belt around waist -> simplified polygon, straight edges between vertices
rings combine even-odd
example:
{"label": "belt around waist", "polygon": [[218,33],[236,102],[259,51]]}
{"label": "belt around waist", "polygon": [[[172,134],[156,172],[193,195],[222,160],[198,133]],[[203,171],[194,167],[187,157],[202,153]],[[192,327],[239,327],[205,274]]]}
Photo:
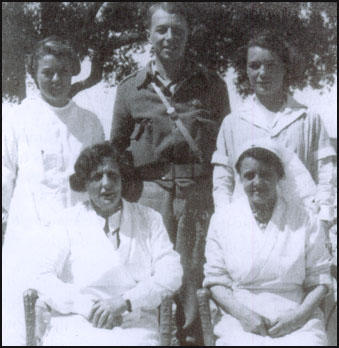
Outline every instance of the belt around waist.
{"label": "belt around waist", "polygon": [[155,180],[162,180],[187,179],[192,179],[205,176],[208,176],[212,174],[212,166],[208,163],[202,164],[198,163],[180,164],[168,163],[166,164],[159,165],[153,166],[146,166],[142,168],[137,168],[142,180],[148,181]]}

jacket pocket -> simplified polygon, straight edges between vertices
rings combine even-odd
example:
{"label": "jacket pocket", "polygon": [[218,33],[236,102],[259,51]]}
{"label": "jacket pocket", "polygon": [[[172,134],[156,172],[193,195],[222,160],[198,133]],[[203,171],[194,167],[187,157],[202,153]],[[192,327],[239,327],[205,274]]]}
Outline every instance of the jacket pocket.
{"label": "jacket pocket", "polygon": [[133,157],[134,166],[139,167],[146,164],[149,164],[156,161],[155,156],[155,148],[153,138],[153,124],[152,120],[148,119],[143,119],[137,123],[131,137],[131,143],[130,147]]}

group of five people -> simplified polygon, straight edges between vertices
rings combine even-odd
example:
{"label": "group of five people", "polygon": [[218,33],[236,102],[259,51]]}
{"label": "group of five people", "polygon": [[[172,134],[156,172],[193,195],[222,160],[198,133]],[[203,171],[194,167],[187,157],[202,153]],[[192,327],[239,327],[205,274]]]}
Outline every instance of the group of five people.
{"label": "group of five people", "polygon": [[222,308],[222,316],[215,328],[218,345],[286,345],[299,344],[326,345],[323,317],[317,306],[325,295],[331,291],[330,256],[325,246],[327,225],[332,216],[335,153],[320,118],[289,96],[289,85],[293,78],[291,57],[284,41],[269,31],[258,33],[249,41],[244,52],[248,79],[254,93],[239,109],[230,111],[226,85],[216,74],[187,59],[186,50],[190,34],[190,19],[181,3],[156,3],[150,7],[148,15],[149,38],[155,55],[145,68],[129,76],[119,85],[116,96],[110,142],[104,142],[103,129],[96,116],[78,107],[69,97],[72,76],[81,70],[73,49],[63,40],[53,36],[40,41],[29,63],[29,70],[40,90],[40,98],[27,99],[4,121],[3,144],[3,216],[7,221],[3,253],[3,338],[5,345],[24,345],[22,292],[29,287],[37,287],[39,294],[55,311],[43,341],[44,345],[157,345],[159,341],[156,309],[167,294],[176,293],[176,312],[177,334],[181,345],[202,344],[196,292],[203,285],[210,288],[214,299]]}

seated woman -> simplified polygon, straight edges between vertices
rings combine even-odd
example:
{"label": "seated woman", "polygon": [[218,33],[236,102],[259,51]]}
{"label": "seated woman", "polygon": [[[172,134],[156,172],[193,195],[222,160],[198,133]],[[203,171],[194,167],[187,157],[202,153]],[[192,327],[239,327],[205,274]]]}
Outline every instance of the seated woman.
{"label": "seated woman", "polygon": [[216,345],[273,346],[288,345],[326,345],[326,336],[323,315],[318,306],[330,287],[330,258],[325,245],[325,236],[317,222],[313,222],[302,206],[296,204],[290,191],[287,196],[282,188],[294,179],[292,161],[285,162],[287,156],[273,144],[262,140],[244,147],[236,156],[235,169],[239,175],[243,193],[224,210],[219,209],[212,218],[207,238],[204,286],[210,288],[213,298],[221,309],[221,318],[214,328],[214,332],[217,337]]}
{"label": "seated woman", "polygon": [[158,320],[157,309],[163,297],[176,291],[181,285],[182,270],[179,256],[174,250],[164,226],[160,214],[151,209],[124,199],[133,180],[133,170],[129,165],[123,155],[119,155],[109,143],[105,142],[86,149],[81,153],[75,164],[75,173],[70,178],[71,188],[76,191],[87,191],[90,199],[62,212],[53,228],[43,234],[41,245],[42,252],[35,284],[40,296],[54,311],[48,328],[43,339],[43,345],[75,346],[80,345],[119,346],[128,345],[158,345]]}

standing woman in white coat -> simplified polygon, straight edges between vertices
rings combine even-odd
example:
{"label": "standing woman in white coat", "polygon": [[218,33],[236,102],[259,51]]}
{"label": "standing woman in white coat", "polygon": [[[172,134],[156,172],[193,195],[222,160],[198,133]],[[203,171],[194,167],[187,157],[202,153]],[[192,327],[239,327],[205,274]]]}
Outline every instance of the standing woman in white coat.
{"label": "standing woman in white coat", "polygon": [[55,36],[51,36],[37,43],[35,50],[30,59],[28,68],[41,94],[34,98],[27,98],[17,107],[13,109],[13,113],[3,119],[2,152],[2,219],[7,225],[4,235],[2,261],[3,303],[2,337],[4,345],[25,345],[24,318],[22,292],[29,286],[30,276],[34,263],[34,258],[38,260],[39,245],[32,245],[31,238],[42,226],[48,226],[55,213],[64,208],[68,207],[85,198],[72,192],[69,186],[68,178],[72,171],[76,159],[83,148],[104,141],[104,132],[97,116],[77,106],[69,97],[72,76],[80,73],[80,62],[75,52],[66,41]]}

